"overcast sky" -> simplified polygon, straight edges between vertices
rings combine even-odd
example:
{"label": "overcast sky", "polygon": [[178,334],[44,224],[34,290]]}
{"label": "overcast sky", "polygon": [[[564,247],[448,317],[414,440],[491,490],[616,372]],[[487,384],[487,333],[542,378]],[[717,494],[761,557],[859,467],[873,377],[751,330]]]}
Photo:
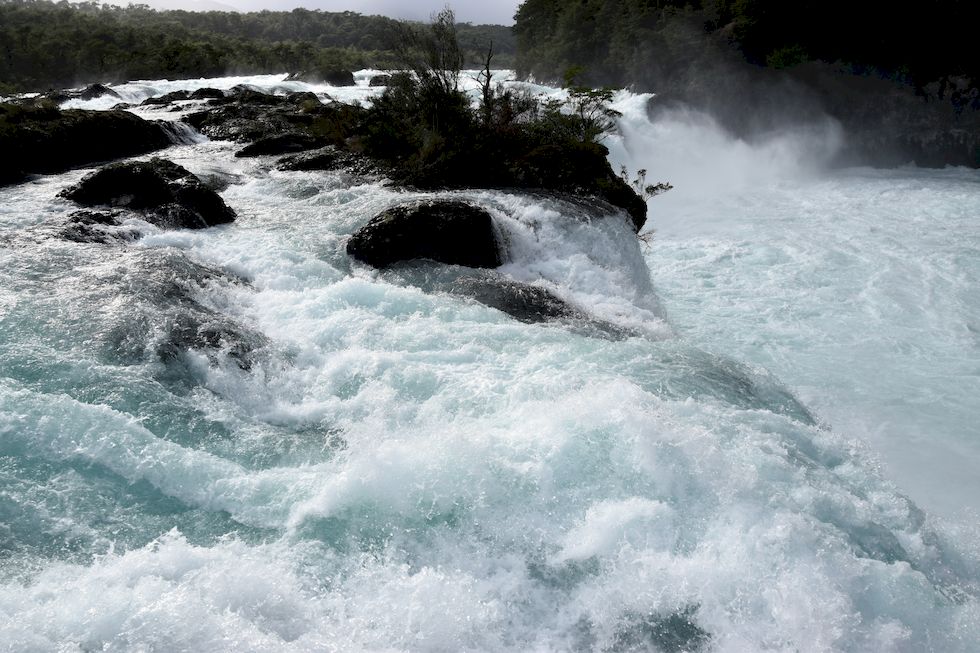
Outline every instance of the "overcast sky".
{"label": "overcast sky", "polygon": [[[353,11],[368,15],[377,14],[406,19],[425,20],[448,4],[455,11],[458,22],[512,24],[515,11],[522,0],[443,0],[132,0],[133,4],[145,4],[158,9],[225,10],[255,11],[264,9],[273,10],[288,10],[298,7],[328,11]],[[110,0],[113,4],[130,5],[130,0]]]}

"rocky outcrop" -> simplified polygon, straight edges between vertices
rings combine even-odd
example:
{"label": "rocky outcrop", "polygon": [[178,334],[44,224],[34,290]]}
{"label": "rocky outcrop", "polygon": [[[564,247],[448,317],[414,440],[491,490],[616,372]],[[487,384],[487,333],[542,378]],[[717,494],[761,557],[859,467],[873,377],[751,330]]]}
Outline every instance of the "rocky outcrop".
{"label": "rocky outcrop", "polygon": [[264,155],[275,155],[300,152],[317,148],[321,146],[322,142],[314,136],[308,133],[298,132],[289,132],[261,138],[235,153],[235,157],[252,157]]}
{"label": "rocky outcrop", "polygon": [[385,74],[377,75],[371,78],[369,82],[369,87],[385,87],[389,85],[391,81],[391,75]]}
{"label": "rocky outcrop", "polygon": [[178,90],[159,96],[148,98],[141,103],[141,106],[157,106],[166,105],[178,101],[188,100],[191,96],[191,92],[184,90]]}
{"label": "rocky outcrop", "polygon": [[485,210],[468,203],[452,200],[431,200],[395,207],[384,211],[355,233],[347,243],[347,253],[354,258],[375,268],[385,268],[399,262],[417,259],[429,259],[443,263],[480,268],[495,268],[503,263],[492,218]]}
{"label": "rocky outcrop", "polygon": [[190,93],[189,99],[196,100],[217,99],[221,99],[225,97],[225,93],[218,89],[208,87],[204,88],[198,89]]}
{"label": "rocky outcrop", "polygon": [[88,101],[106,96],[117,99],[122,99],[119,94],[107,86],[100,84],[92,84],[81,90],[67,90],[51,91],[41,97],[57,104],[61,104],[70,100],[76,99],[84,101]]}
{"label": "rocky outcrop", "polygon": [[0,153],[0,185],[20,182],[30,174],[62,172],[70,168],[159,150],[172,144],[166,133],[158,123],[148,121],[124,111],[59,110],[49,103],[42,102],[23,105],[0,104]]}
{"label": "rocky outcrop", "polygon": [[60,195],[84,206],[97,206],[102,205],[127,208],[138,212],[149,222],[163,228],[179,228],[198,229],[231,222],[237,216],[217,194],[184,168],[167,160],[156,158],[149,161],[111,164],[85,177],[76,185],[63,191]]}
{"label": "rocky outcrop", "polygon": [[86,101],[100,97],[107,96],[118,99],[122,99],[120,95],[110,88],[101,84],[92,84],[87,87],[79,94],[79,98]]}
{"label": "rocky outcrop", "polygon": [[350,117],[362,110],[358,107],[334,104],[325,105],[312,93],[292,93],[288,95],[272,95],[245,86],[235,87],[226,97],[212,100],[203,110],[192,113],[184,118],[187,123],[212,139],[250,142],[269,137],[299,132],[309,134],[318,138],[324,143],[345,140],[355,121]]}
{"label": "rocky outcrop", "polygon": [[305,71],[292,73],[287,76],[285,81],[300,81],[313,84],[324,84],[341,87],[350,86],[355,86],[356,82],[353,74],[350,70],[334,69],[320,69],[322,70]]}

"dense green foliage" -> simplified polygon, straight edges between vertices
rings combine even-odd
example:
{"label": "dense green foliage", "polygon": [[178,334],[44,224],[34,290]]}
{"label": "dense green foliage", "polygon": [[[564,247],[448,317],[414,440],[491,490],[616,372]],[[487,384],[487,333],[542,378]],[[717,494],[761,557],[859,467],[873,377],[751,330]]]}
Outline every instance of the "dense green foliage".
{"label": "dense green foliage", "polygon": [[[286,72],[327,68],[391,67],[396,60],[392,51],[400,33],[398,20],[349,12],[334,13],[299,9],[288,12],[264,12],[249,13],[215,12],[155,11],[140,5],[123,8],[91,2],[76,4],[38,0],[0,0],[0,92],[39,90],[81,85],[92,82],[120,82],[134,79],[179,78]],[[512,65],[515,43],[509,27],[461,24],[457,32],[467,62],[476,63],[493,40],[500,66]]]}
{"label": "dense green foliage", "polygon": [[[414,74],[396,74],[385,93],[373,101],[354,133],[359,135],[361,150],[370,157],[385,162],[399,182],[425,187],[530,187],[599,196],[628,211],[638,230],[646,220],[646,204],[641,195],[647,188],[636,188],[614,172],[607,161],[608,150],[600,142],[613,126],[610,120],[614,113],[608,107],[609,93],[576,86],[571,88],[571,112],[559,102],[546,102],[494,85],[492,72],[485,71],[480,106],[473,107],[468,96],[456,87],[459,59],[452,28],[452,12],[443,12],[429,29],[408,39],[408,66]],[[456,70],[446,64],[456,61]]]}
{"label": "dense green foliage", "polygon": [[712,41],[732,44],[751,62],[777,68],[809,61],[841,62],[859,73],[873,72],[923,85],[944,76],[964,76],[980,80],[980,59],[974,51],[980,7],[974,0],[932,0],[907,6],[884,0],[796,0],[627,0],[526,0],[518,10],[515,28],[520,50],[518,65],[520,71],[557,79],[565,68],[574,65],[586,66],[592,78],[625,85],[659,58],[669,54],[676,66],[702,55],[697,51],[712,47]]}

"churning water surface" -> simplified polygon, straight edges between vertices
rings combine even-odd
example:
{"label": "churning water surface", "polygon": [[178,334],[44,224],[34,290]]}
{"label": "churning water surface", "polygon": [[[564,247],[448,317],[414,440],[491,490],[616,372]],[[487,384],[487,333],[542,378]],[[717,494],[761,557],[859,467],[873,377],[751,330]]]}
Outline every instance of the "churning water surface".
{"label": "churning water surface", "polygon": [[[345,254],[345,238],[386,207],[421,196],[347,173],[279,172],[271,159],[235,159],[234,144],[191,138],[163,154],[221,186],[239,221],[201,232],[161,231],[134,218],[127,226],[144,237],[125,245],[80,244],[60,237],[70,205],[55,194],[87,171],[45,177],[0,191],[0,648],[16,651],[353,650],[975,651],[980,643],[980,554],[977,543],[980,382],[980,173],[964,170],[824,170],[839,135],[832,125],[744,144],[727,137],[702,115],[674,112],[649,118],[646,96],[621,93],[620,134],[609,138],[611,161],[676,186],[650,203],[653,238],[639,242],[620,213],[538,194],[479,190],[448,193],[490,210],[507,246],[507,263],[485,281],[535,283],[630,336],[611,339],[584,326],[527,324],[445,289],[464,271],[417,266],[381,273],[356,265]],[[354,90],[311,87],[274,76],[186,82],[136,82],[118,89],[128,102],[182,88],[250,83],[267,90],[312,90],[352,102],[368,99],[367,70]],[[190,325],[210,325],[225,336],[218,347],[188,349],[178,336]]]}

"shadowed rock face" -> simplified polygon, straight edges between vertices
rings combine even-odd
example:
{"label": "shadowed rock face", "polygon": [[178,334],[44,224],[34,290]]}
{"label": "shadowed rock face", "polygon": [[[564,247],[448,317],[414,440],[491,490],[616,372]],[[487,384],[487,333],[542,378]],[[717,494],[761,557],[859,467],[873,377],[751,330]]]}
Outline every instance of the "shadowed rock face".
{"label": "shadowed rock face", "polygon": [[146,220],[163,228],[204,228],[233,221],[236,215],[213,190],[209,189],[196,177],[180,166],[164,159],[154,158],[149,161],[111,164],[87,176],[78,184],[63,191],[59,195],[85,206],[105,205],[123,207],[142,212]]}
{"label": "shadowed rock face", "polygon": [[348,255],[375,268],[385,268],[398,262],[416,259],[429,259],[443,263],[480,268],[496,268],[502,263],[491,215],[480,208],[461,201],[435,200],[394,207],[379,214],[352,236],[347,245]]}
{"label": "shadowed rock face", "polygon": [[62,172],[70,168],[159,150],[173,144],[159,123],[147,121],[125,111],[60,110],[47,103],[21,104],[0,104],[0,181],[0,185],[20,182],[31,174],[48,174]]}

